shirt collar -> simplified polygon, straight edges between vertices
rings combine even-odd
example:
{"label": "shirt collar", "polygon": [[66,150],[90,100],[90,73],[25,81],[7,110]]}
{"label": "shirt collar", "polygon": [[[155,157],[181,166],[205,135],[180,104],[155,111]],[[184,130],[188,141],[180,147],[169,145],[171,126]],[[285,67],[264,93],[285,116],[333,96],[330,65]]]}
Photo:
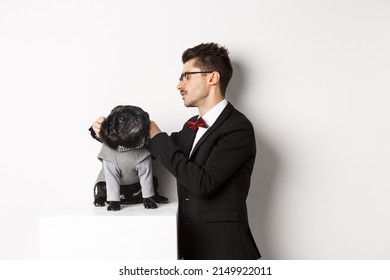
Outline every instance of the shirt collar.
{"label": "shirt collar", "polygon": [[224,99],[221,101],[211,109],[203,116],[202,117],[208,126],[211,127],[217,119],[224,109],[228,104],[229,103],[225,100],[227,99]]}

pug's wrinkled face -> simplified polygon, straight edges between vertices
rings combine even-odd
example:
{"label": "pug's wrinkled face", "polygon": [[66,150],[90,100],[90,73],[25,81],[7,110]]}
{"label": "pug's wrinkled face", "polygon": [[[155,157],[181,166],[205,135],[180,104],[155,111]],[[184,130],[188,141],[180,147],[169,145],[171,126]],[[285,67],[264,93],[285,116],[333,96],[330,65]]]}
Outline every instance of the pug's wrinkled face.
{"label": "pug's wrinkled face", "polygon": [[139,107],[128,105],[114,107],[107,119],[103,122],[100,135],[103,142],[115,150],[119,145],[127,148],[138,148],[143,147],[146,143],[148,138],[149,124],[149,115]]}

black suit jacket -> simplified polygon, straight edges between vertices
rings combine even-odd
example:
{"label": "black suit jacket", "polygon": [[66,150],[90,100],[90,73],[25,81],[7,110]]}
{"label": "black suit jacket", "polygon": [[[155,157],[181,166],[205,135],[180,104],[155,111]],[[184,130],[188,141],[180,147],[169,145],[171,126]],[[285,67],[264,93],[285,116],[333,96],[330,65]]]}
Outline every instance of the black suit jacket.
{"label": "black suit jacket", "polygon": [[[248,223],[246,200],[250,185],[250,180],[256,156],[256,145],[253,127],[249,120],[229,103],[215,122],[202,137],[194,148],[190,158],[189,156],[196,133],[184,125],[182,131],[169,136],[165,133],[157,134],[150,142],[147,147],[153,156],[157,158],[177,179],[179,206],[179,252],[180,258],[189,259],[258,259],[260,254],[252,236]],[[194,116],[190,121],[195,121],[198,116]]]}

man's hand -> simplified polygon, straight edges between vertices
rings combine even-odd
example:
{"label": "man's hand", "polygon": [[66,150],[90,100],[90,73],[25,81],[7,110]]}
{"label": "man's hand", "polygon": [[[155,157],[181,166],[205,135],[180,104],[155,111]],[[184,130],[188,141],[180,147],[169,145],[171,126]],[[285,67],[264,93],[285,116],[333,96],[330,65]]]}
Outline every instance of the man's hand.
{"label": "man's hand", "polygon": [[156,135],[162,132],[159,127],[158,127],[154,121],[150,121],[149,130],[149,136],[151,140],[155,135]]}
{"label": "man's hand", "polygon": [[101,126],[102,122],[107,118],[103,116],[101,116],[94,122],[92,127],[95,133],[97,138],[100,138],[100,134]]}

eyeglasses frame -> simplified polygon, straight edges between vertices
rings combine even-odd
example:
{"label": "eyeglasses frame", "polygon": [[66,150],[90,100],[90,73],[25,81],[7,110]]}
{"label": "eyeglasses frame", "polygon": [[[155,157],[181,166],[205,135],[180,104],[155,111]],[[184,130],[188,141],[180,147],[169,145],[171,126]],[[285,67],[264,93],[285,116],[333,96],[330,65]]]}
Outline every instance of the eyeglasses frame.
{"label": "eyeglasses frame", "polygon": [[[180,75],[179,80],[181,82],[183,82],[185,76],[191,74],[209,74],[215,72],[213,71],[196,71],[194,72],[184,72]],[[186,78],[185,78],[186,80],[188,79]]]}

